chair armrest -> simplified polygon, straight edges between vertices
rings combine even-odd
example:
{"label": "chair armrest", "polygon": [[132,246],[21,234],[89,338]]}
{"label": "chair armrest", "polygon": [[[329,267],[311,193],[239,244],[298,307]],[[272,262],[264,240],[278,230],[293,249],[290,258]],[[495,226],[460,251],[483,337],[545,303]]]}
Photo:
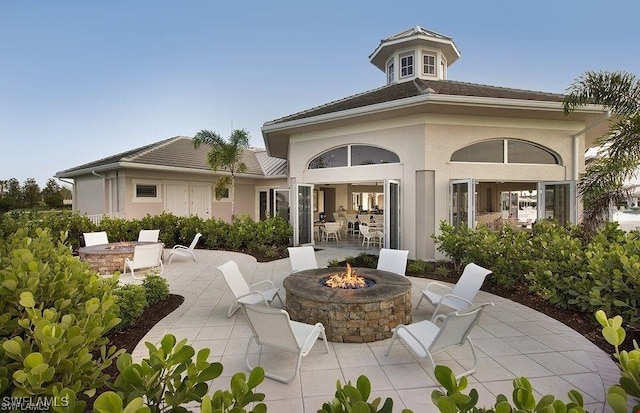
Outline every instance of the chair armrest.
{"label": "chair armrest", "polygon": [[181,249],[188,249],[188,247],[181,245],[174,245],[172,248],[172,250]]}
{"label": "chair armrest", "polygon": [[443,295],[439,303],[439,304],[447,306],[449,306],[445,300],[446,300],[451,303],[451,300],[456,301],[460,301],[472,306],[472,302],[464,298],[451,294],[445,294],[447,295]]}
{"label": "chair armrest", "polygon": [[441,288],[452,292],[453,290],[453,288],[449,286],[439,282],[435,281],[430,281],[432,282],[429,282],[424,290],[425,291],[431,291],[432,286],[440,287]]}
{"label": "chair armrest", "polygon": [[268,301],[266,299],[264,295],[261,291],[252,291],[252,292],[238,296],[236,299],[236,301],[238,301],[243,298],[246,297],[254,295],[259,295],[262,299],[267,307],[269,307]]}
{"label": "chair armrest", "polygon": [[254,289],[252,288],[262,284],[268,284],[269,286],[269,288],[275,288],[275,287],[274,283],[270,280],[265,280],[249,285],[250,289]]}

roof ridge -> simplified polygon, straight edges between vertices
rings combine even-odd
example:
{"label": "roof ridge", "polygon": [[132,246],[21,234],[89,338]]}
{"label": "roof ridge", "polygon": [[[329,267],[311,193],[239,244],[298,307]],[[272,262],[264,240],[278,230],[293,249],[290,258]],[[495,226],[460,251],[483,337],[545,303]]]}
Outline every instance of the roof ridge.
{"label": "roof ridge", "polygon": [[363,95],[396,85],[398,83],[392,83],[376,88],[372,89],[352,95],[343,98],[328,102],[324,104],[291,114],[275,119],[266,123],[277,123],[284,119],[291,117],[302,115],[306,113],[310,112],[344,101]]}
{"label": "roof ridge", "polygon": [[184,136],[174,136],[176,137],[169,138],[144,147],[141,147],[139,151],[135,150],[135,152],[128,156],[122,157],[119,161],[133,161],[138,158],[151,152],[168,145],[178,140],[183,139],[191,139]]}

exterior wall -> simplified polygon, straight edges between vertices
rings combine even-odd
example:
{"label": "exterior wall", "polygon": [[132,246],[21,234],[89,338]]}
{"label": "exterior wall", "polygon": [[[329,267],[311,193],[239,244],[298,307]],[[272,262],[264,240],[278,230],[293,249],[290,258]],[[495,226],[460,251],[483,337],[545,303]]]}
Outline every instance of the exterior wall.
{"label": "exterior wall", "polygon": [[[188,211],[185,215],[192,213],[195,207],[192,203],[192,188],[206,186],[210,188],[210,201],[208,201],[208,215],[202,218],[215,217],[227,221],[231,221],[231,203],[230,199],[215,200],[214,189],[215,176],[206,174],[180,173],[131,169],[108,173],[100,173],[108,179],[100,178],[92,175],[75,179],[75,187],[76,195],[75,210],[89,214],[99,214],[113,212],[119,212],[124,213],[127,219],[134,219],[141,218],[148,214],[157,215],[168,209],[166,188],[168,184],[176,188],[183,187],[186,204],[183,210]],[[266,180],[259,179],[236,178],[236,188],[235,209],[236,215],[247,214],[256,220],[256,206],[255,189],[256,185],[287,187],[287,179],[283,178]],[[158,186],[157,197],[152,199],[135,198],[136,184],[152,184]]]}
{"label": "exterior wall", "polygon": [[[576,180],[573,172],[576,161],[578,173],[584,172],[584,138],[574,139],[573,135],[585,128],[582,122],[456,115],[424,114],[348,126],[290,135],[288,160],[290,176],[296,183],[333,184],[396,179],[401,180],[401,248],[410,250],[410,257],[443,259],[429,240],[432,233],[438,231],[437,224],[440,220],[448,220],[449,206],[449,180],[454,179],[474,178],[478,180],[535,182],[546,180]],[[451,154],[461,148],[480,141],[498,138],[514,138],[532,142],[549,148],[561,157],[562,165],[507,164],[450,162]],[[317,155],[329,149],[348,144],[368,144],[394,151],[400,158],[400,164],[348,167],[307,170],[307,163]],[[350,195],[337,192],[335,201],[346,208],[350,205]],[[578,153],[578,159],[574,160],[574,153]]]}
{"label": "exterior wall", "polygon": [[106,212],[105,205],[105,184],[103,179],[92,175],[75,179],[74,182],[74,198],[73,207],[74,211],[84,212],[90,215],[95,214],[102,214]]}
{"label": "exterior wall", "polygon": [[[401,181],[401,248],[411,250],[412,257],[415,253],[416,226],[415,201],[415,170],[423,169],[425,152],[424,145],[424,123],[417,118],[411,117],[387,122],[376,122],[317,132],[294,135],[290,139],[288,160],[290,176],[298,183],[327,184],[344,184],[367,181],[382,182],[386,179],[395,179]],[[308,162],[317,155],[329,149],[346,144],[363,144],[381,147],[397,154],[401,160],[399,164],[373,165],[307,170]],[[351,203],[351,193],[336,192],[336,206],[343,205],[347,210]]]}

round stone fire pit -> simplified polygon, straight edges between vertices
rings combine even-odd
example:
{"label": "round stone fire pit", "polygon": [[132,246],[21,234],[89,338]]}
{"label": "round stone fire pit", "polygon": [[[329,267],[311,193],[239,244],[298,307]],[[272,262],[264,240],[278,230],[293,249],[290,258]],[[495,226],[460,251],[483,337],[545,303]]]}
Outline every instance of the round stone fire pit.
{"label": "round stone fire pit", "polygon": [[320,322],[324,325],[328,341],[336,342],[372,342],[392,337],[391,329],[400,324],[411,324],[411,282],[405,277],[389,272],[366,268],[355,268],[356,273],[375,282],[372,286],[356,289],[329,288],[322,282],[330,275],[344,271],[342,268],[322,268],[317,269],[301,271],[286,277],[283,283],[286,291],[286,308],[292,320],[313,324]]}
{"label": "round stone fire pit", "polygon": [[112,274],[118,271],[123,273],[125,257],[132,259],[135,245],[148,244],[151,242],[144,242],[132,241],[130,242],[115,242],[107,244],[102,244],[79,248],[78,253],[81,260],[85,261],[96,271],[100,274]]}

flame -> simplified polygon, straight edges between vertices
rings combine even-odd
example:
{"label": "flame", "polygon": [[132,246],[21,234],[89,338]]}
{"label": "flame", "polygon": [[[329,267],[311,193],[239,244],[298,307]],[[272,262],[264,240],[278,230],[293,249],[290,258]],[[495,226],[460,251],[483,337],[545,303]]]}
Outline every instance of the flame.
{"label": "flame", "polygon": [[364,278],[353,271],[349,263],[347,263],[347,268],[346,272],[331,275],[326,281],[325,285],[332,288],[342,288],[347,289],[362,288],[366,286],[366,283]]}
{"label": "flame", "polygon": [[126,249],[134,245],[131,242],[121,241],[120,242],[114,245],[110,245],[109,247],[106,247],[111,250],[115,250]]}

